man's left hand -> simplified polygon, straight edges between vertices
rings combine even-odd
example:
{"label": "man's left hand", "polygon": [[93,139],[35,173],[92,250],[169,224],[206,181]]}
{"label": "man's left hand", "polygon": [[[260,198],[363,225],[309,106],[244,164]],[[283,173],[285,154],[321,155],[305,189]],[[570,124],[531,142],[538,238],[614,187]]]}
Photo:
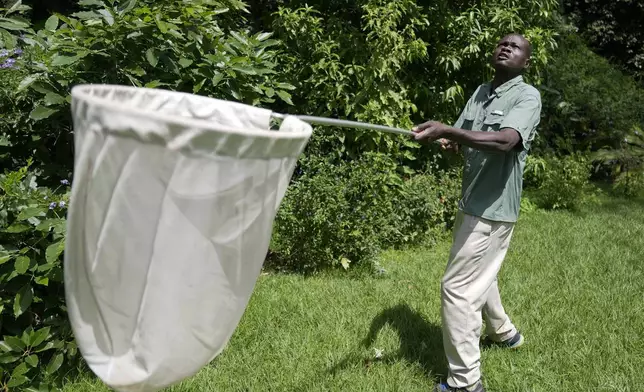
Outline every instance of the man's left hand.
{"label": "man's left hand", "polygon": [[414,134],[414,139],[418,141],[427,143],[432,142],[445,137],[450,127],[444,124],[437,121],[428,121],[424,123],[419,125],[418,125],[411,130]]}

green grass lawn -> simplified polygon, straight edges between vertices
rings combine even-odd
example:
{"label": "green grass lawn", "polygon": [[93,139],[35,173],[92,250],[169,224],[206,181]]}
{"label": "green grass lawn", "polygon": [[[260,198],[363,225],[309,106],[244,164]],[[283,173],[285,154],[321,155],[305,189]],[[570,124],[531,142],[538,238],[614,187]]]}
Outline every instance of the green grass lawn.
{"label": "green grass lawn", "polygon": [[[434,248],[384,253],[381,263],[388,273],[380,277],[354,278],[338,275],[307,278],[285,275],[267,275],[261,277],[245,315],[227,349],[212,364],[170,391],[427,391],[445,372],[440,330],[439,283],[449,249],[449,241],[444,241]],[[644,266],[644,203],[608,201],[584,213],[532,213],[521,217],[507,258],[499,278],[506,309],[527,339],[526,345],[516,351],[485,349],[482,356],[485,386],[492,392],[531,391],[644,391]],[[65,392],[107,391],[96,380],[88,377],[68,383]],[[375,349],[382,350],[382,359],[375,360]]]}

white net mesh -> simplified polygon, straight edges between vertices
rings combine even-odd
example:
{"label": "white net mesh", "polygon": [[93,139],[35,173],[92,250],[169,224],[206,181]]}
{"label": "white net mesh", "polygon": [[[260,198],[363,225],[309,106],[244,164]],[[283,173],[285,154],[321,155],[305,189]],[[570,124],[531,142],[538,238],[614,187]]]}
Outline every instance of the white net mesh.
{"label": "white net mesh", "polygon": [[244,312],[260,271],[269,245],[274,217],[287,187],[297,159],[310,139],[311,126],[297,119],[287,116],[279,131],[269,131],[270,111],[234,103],[166,91],[110,86],[79,86],[74,88],[72,108],[75,134],[75,174],[68,220],[68,233],[65,256],[65,282],[69,316],[79,348],[90,367],[106,384],[119,391],[156,391],[194,374],[223,350]]}

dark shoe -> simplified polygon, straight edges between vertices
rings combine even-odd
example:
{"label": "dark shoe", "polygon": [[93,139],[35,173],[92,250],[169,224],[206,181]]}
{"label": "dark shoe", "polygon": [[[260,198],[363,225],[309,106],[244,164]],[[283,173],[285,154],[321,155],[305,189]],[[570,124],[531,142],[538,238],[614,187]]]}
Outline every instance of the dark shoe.
{"label": "dark shoe", "polygon": [[449,386],[446,382],[444,383],[437,384],[433,392],[486,392],[483,384],[479,381],[474,385],[470,387],[464,388],[456,388]]}
{"label": "dark shoe", "polygon": [[484,340],[483,345],[487,347],[492,346],[498,346],[496,347],[515,349],[523,345],[525,341],[524,337],[521,333],[517,332],[513,337],[504,341],[500,342],[493,341],[489,337]]}

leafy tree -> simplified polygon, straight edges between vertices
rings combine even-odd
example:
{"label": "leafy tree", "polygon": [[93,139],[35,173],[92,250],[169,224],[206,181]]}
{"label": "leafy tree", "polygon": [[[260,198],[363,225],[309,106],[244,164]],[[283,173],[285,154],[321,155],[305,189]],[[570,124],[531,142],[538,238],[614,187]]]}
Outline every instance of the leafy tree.
{"label": "leafy tree", "polygon": [[578,27],[582,36],[586,39],[590,46],[603,56],[610,59],[615,63],[620,65],[640,79],[644,76],[644,31],[641,27],[641,22],[644,18],[644,1],[640,0],[563,0],[564,9],[570,18],[572,23]]}

